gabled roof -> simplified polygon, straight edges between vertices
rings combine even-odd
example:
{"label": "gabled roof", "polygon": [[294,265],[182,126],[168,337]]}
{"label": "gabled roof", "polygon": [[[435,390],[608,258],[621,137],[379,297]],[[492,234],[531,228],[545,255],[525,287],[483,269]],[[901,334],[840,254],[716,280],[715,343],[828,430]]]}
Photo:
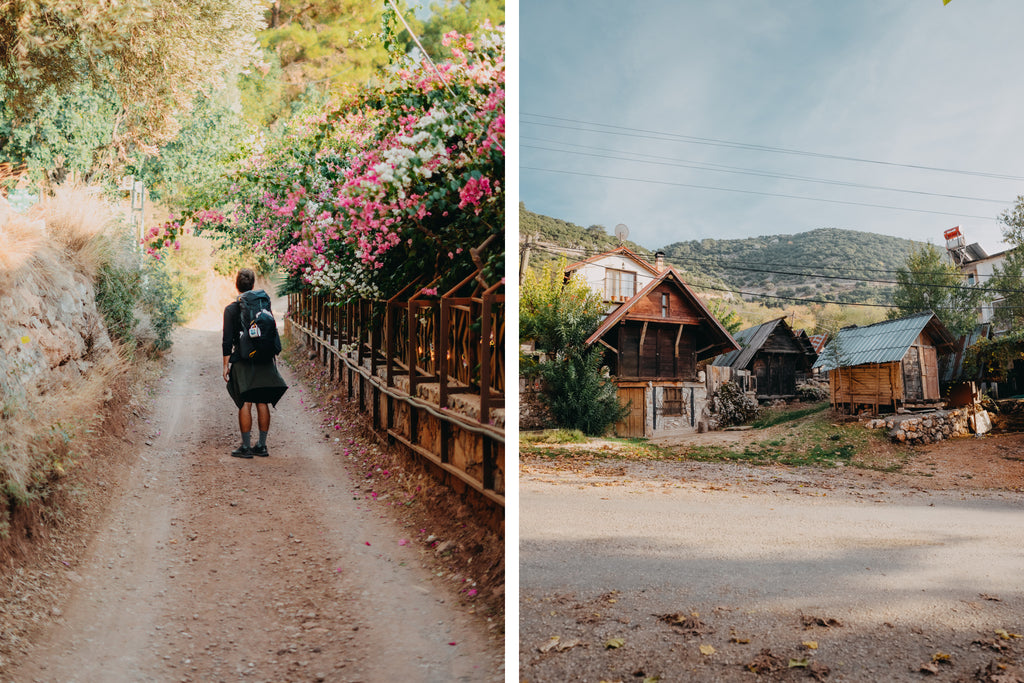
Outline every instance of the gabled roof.
{"label": "gabled roof", "polygon": [[785,316],[739,331],[733,337],[742,348],[717,357],[712,364],[716,366],[726,366],[738,368],[746,368],[780,325],[791,331],[798,346],[809,356],[815,356],[816,352],[807,337],[802,330],[796,331],[790,330]]}
{"label": "gabled roof", "polygon": [[623,319],[628,311],[636,304],[641,301],[662,282],[666,280],[672,280],[690,301],[702,314],[713,334],[721,338],[723,350],[740,348],[729,333],[708,309],[694,291],[683,281],[679,273],[674,268],[670,267],[657,276],[642,289],[608,315],[598,328],[586,341],[587,345],[595,343],[600,339],[616,324]]}
{"label": "gabled roof", "polygon": [[711,365],[741,368],[746,368],[756,354],[763,346],[780,323],[784,324],[785,316],[739,331],[734,335],[734,339],[742,348],[716,357]]}
{"label": "gabled roof", "polygon": [[808,336],[808,340],[816,354],[820,354],[829,338],[829,335],[823,333]]}
{"label": "gabled roof", "polygon": [[852,326],[839,330],[816,361],[814,368],[825,370],[868,364],[897,362],[903,359],[910,347],[926,327],[943,350],[951,349],[956,340],[933,312],[928,312],[896,320],[885,321],[862,327]]}
{"label": "gabled roof", "polygon": [[572,264],[566,267],[565,272],[570,273],[588,264],[593,263],[604,257],[619,255],[631,259],[640,267],[655,276],[659,275],[657,269],[649,262],[625,246],[621,246],[615,249],[598,254]]}

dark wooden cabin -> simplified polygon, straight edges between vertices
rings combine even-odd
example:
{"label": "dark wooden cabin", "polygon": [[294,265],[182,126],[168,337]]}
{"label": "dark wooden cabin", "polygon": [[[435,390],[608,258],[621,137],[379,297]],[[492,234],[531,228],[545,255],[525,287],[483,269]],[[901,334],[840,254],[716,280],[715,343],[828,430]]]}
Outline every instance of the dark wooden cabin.
{"label": "dark wooden cabin", "polygon": [[805,334],[796,335],[783,317],[738,332],[733,336],[742,349],[716,357],[712,365],[722,367],[729,367],[739,370],[748,370],[756,379],[756,397],[763,400],[795,397],[798,378],[809,374],[818,356]]}
{"label": "dark wooden cabin", "polygon": [[606,361],[613,375],[620,380],[696,380],[698,361],[712,357],[725,350],[737,349],[737,345],[729,334],[706,308],[697,296],[683,281],[674,269],[669,269],[608,316],[588,340],[588,344],[598,343],[606,347]]}
{"label": "dark wooden cabin", "polygon": [[704,384],[698,381],[698,362],[738,348],[737,344],[675,270],[670,268],[662,272],[632,297],[612,311],[588,340],[587,344],[601,344],[605,349],[605,362],[615,380],[622,403],[631,405],[631,414],[616,430],[620,436],[652,436],[696,429],[707,398]]}

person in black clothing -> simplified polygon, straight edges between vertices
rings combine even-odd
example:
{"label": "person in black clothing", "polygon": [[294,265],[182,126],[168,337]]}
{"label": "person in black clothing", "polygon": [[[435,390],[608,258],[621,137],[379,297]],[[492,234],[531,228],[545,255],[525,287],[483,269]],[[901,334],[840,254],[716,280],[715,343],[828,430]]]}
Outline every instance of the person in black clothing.
{"label": "person in black clothing", "polygon": [[[222,344],[223,360],[223,376],[229,393],[239,410],[238,418],[242,444],[230,454],[241,458],[264,457],[269,455],[266,442],[270,426],[270,405],[275,405],[288,388],[272,360],[261,363],[244,360],[239,356],[238,347],[242,327],[240,303],[236,300],[225,308],[224,315]],[[236,287],[240,294],[252,290],[255,282],[255,274],[251,269],[243,268],[236,275]],[[252,406],[256,403],[259,438],[255,446],[251,446]]]}

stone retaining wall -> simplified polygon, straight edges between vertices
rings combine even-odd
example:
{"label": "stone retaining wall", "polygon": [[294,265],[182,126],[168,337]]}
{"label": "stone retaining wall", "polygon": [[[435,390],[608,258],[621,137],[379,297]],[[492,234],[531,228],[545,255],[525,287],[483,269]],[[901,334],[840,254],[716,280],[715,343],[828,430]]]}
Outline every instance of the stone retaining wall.
{"label": "stone retaining wall", "polygon": [[868,421],[867,427],[873,429],[886,429],[891,440],[895,442],[918,444],[931,443],[954,437],[964,436],[976,431],[988,431],[983,427],[986,423],[990,424],[988,413],[984,410],[965,407],[951,410],[938,410],[920,414],[891,415]]}
{"label": "stone retaining wall", "polygon": [[520,410],[519,423],[519,429],[523,431],[553,428],[555,425],[550,410],[541,398],[541,389],[542,385],[540,381],[530,381],[519,377],[519,406]]}

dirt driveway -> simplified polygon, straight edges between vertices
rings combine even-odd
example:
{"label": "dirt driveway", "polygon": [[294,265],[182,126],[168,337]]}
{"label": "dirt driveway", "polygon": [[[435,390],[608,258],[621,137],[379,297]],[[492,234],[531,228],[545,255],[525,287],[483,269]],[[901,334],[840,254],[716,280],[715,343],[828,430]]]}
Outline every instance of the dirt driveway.
{"label": "dirt driveway", "polygon": [[[237,440],[237,421],[220,376],[219,322],[215,315],[209,329],[180,329],[166,374],[158,381],[148,419],[138,421],[121,442],[128,464],[99,485],[109,489],[111,502],[92,543],[80,558],[56,556],[42,569],[54,598],[19,653],[3,670],[2,681],[90,682],[191,681],[503,681],[501,625],[484,619],[451,576],[435,570],[431,545],[445,538],[445,528],[406,528],[387,509],[396,503],[372,492],[375,474],[364,470],[377,445],[351,423],[325,433],[319,409],[291,371],[283,371],[292,388],[273,414],[268,458],[238,459],[229,455]],[[28,583],[2,603],[2,612],[13,614],[17,602],[34,599]]]}
{"label": "dirt driveway", "polygon": [[520,465],[520,679],[526,681],[735,681],[774,680],[913,681],[1024,681],[1022,665],[1024,624],[1024,501],[1020,434],[951,441],[916,451],[901,475],[845,467],[819,469],[676,461],[581,460],[567,464],[532,457]]}

